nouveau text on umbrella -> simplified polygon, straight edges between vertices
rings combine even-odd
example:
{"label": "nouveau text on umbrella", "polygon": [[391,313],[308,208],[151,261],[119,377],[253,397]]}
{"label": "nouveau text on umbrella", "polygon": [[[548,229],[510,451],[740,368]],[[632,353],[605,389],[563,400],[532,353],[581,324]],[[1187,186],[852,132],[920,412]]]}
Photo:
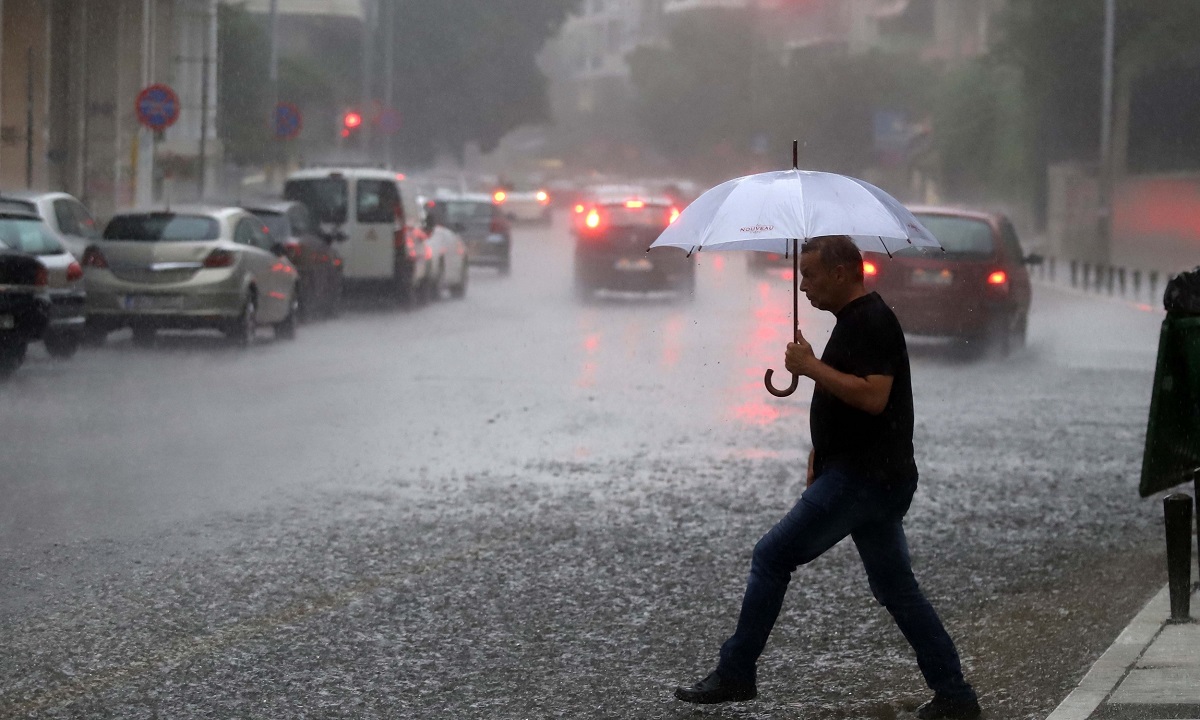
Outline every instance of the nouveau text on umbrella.
{"label": "nouveau text on umbrella", "polygon": [[[862,180],[838,174],[798,170],[797,166],[797,144],[793,143],[793,169],[743,176],[713,187],[690,204],[650,247],[677,247],[689,252],[720,250],[747,250],[791,254],[793,265],[793,304],[794,330],[798,332],[798,246],[809,239],[829,235],[849,235],[860,250],[891,253],[902,248],[920,246],[941,248],[939,243],[901,203],[882,190]],[[780,391],[772,385],[773,370],[767,369],[764,380],[768,391],[781,398],[795,391],[799,378],[794,374],[790,386]]]}

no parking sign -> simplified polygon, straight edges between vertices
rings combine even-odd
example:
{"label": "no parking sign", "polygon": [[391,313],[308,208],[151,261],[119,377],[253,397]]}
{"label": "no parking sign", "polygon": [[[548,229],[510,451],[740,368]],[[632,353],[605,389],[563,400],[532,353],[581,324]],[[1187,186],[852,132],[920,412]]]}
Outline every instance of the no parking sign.
{"label": "no parking sign", "polygon": [[143,89],[137,97],[135,104],[135,110],[139,123],[155,131],[160,131],[174,124],[178,119],[180,111],[180,101],[178,96],[170,86],[163,84],[153,84]]}

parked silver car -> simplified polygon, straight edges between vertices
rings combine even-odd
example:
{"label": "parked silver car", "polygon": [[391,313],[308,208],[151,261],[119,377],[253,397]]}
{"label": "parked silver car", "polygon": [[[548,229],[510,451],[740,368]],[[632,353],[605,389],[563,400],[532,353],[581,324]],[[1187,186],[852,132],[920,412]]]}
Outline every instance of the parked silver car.
{"label": "parked silver car", "polygon": [[133,329],[135,344],[151,344],[159,328],[208,328],[220,330],[239,345],[250,344],[260,325],[272,325],[277,338],[293,339],[297,322],[298,274],[282,247],[272,241],[261,220],[237,207],[177,207],[117,213],[105,227],[102,238],[86,248],[83,263],[88,294],[87,311],[89,327],[104,333],[127,326]]}
{"label": "parked silver car", "polygon": [[55,236],[77,260],[82,260],[83,252],[90,243],[100,238],[100,228],[89,211],[83,203],[68,193],[53,191],[12,190],[4,192],[2,199],[22,204],[40,216],[48,228]]}
{"label": "parked silver car", "polygon": [[0,248],[34,255],[47,271],[46,294],[49,301],[49,324],[42,336],[47,352],[56,357],[69,358],[78,350],[84,327],[85,293],[82,267],[54,236],[40,217],[29,210],[25,205],[0,198]]}

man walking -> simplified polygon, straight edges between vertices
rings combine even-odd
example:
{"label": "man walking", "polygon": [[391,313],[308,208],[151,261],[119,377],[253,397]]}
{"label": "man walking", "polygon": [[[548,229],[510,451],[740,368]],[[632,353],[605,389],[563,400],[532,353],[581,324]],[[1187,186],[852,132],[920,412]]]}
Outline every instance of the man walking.
{"label": "man walking", "polygon": [[902,522],[916,488],[918,476],[913,449],[914,414],[908,354],[902,330],[893,312],[876,293],[865,292],[861,254],[848,236],[824,236],[807,241],[800,250],[801,290],[815,308],[833,313],[838,320],[820,359],[799,332],[786,351],[786,370],[815,380],[810,412],[812,447],[808,460],[807,487],[796,505],[756,544],[736,631],[722,646],[716,670],[692,686],[675,689],[677,699],[702,704],[749,700],[756,697],[756,665],[779,613],[792,572],[850,535],[858,550],[874,597],[889,611],[916,654],[917,664],[935,696],[916,711],[919,718],[977,718],[981,712],[974,690],[963,677],[956,647],[914,578]]}

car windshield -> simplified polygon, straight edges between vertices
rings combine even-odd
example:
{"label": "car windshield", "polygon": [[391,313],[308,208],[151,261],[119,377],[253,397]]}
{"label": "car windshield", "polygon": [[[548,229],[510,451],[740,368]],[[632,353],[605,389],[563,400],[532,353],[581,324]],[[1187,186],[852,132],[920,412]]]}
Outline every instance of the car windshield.
{"label": "car windshield", "polygon": [[211,217],[199,215],[178,215],[170,213],[150,213],[121,215],[114,217],[105,228],[103,238],[110,240],[141,241],[200,241],[213,240],[219,237],[219,223]]}
{"label": "car windshield", "polygon": [[299,179],[287,181],[284,191],[284,199],[300,202],[307,206],[317,222],[340,224],[345,222],[347,217],[348,192],[346,179],[340,177],[327,177],[323,178]]}
{"label": "car windshield", "polygon": [[473,201],[453,201],[444,201],[446,220],[451,223],[489,223],[493,216],[494,208],[491,202]]}
{"label": "car windshield", "polygon": [[943,215],[917,214],[917,218],[934,236],[943,247],[944,251],[934,248],[907,248],[896,253],[900,256],[926,256],[949,257],[959,259],[980,259],[989,257],[993,254],[995,247],[992,229],[988,223],[982,220]]}
{"label": "car windshield", "polygon": [[0,218],[0,244],[7,248],[40,256],[62,254],[64,250],[61,244],[49,231],[40,220],[19,218]]}

